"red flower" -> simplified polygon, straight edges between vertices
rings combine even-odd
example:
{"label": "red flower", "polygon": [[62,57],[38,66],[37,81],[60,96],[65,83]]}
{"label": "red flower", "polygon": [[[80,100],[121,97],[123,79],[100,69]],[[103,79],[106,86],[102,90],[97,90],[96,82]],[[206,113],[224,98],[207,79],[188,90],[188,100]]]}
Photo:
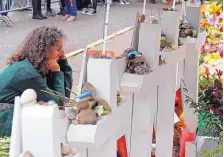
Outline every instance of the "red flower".
{"label": "red flower", "polygon": [[216,69],[217,74],[220,78],[222,76],[223,72],[224,71],[218,70]]}

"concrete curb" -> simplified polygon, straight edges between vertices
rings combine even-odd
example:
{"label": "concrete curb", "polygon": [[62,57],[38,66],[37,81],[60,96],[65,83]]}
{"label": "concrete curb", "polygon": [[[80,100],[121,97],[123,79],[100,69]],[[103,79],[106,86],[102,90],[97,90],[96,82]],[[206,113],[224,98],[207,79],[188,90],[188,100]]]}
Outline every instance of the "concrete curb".
{"label": "concrete curb", "polygon": [[[107,36],[106,40],[108,41],[116,37],[117,36],[121,35],[133,29],[134,27],[135,26],[131,26],[127,27],[123,29],[111,34],[112,35]],[[68,58],[79,55],[79,54],[83,53],[85,49],[83,48],[84,49],[80,49],[67,53],[66,56]],[[98,40],[92,43],[87,45],[87,46],[85,47],[90,48],[94,47],[103,43],[103,39],[99,39],[101,40]]]}

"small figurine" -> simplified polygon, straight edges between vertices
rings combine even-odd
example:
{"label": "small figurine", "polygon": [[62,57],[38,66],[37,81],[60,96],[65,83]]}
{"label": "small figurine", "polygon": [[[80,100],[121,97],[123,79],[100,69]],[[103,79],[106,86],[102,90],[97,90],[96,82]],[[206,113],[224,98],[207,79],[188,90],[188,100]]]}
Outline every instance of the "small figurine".
{"label": "small figurine", "polygon": [[126,72],[128,73],[142,75],[149,73],[150,69],[149,65],[145,60],[145,59],[142,55],[142,53],[140,53],[129,48],[130,49],[125,50],[123,54],[126,58],[126,65],[127,63]]}

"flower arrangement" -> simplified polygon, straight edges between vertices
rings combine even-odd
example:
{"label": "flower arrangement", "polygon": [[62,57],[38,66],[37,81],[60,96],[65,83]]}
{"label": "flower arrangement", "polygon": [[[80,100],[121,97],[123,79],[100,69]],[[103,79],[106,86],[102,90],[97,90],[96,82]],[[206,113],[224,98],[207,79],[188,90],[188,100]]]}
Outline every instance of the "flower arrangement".
{"label": "flower arrangement", "polygon": [[[222,66],[223,62],[223,40],[222,36],[223,26],[222,21],[223,11],[223,7],[222,3],[217,2],[212,2],[203,4],[201,8],[201,28],[207,32],[207,36],[205,44],[201,47],[199,66],[199,102],[197,103],[191,98],[186,93],[187,92],[186,87],[183,88],[186,96],[186,103],[190,104],[191,107],[195,109],[195,112],[199,113],[198,120],[199,118],[198,135],[201,136],[210,136],[216,138],[220,143],[223,138],[223,70]],[[222,152],[223,145],[219,145],[218,147],[214,148],[214,150],[203,150],[202,153],[203,156],[209,156],[213,157],[217,153]]]}

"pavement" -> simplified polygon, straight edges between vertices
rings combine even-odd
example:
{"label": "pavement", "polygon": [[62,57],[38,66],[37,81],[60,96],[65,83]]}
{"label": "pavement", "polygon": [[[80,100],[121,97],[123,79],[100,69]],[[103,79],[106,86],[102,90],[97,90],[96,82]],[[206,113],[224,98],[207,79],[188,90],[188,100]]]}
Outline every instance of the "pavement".
{"label": "pavement", "polygon": [[[0,22],[0,72],[6,65],[5,63],[7,58],[15,51],[17,47],[23,40],[28,33],[34,29],[43,25],[48,26],[56,26],[64,31],[67,36],[66,44],[64,49],[66,53],[82,48],[91,43],[102,38],[103,34],[104,15],[105,7],[103,6],[99,6],[97,15],[93,16],[89,16],[78,14],[78,20],[70,23],[63,21],[61,16],[52,17],[42,21],[32,20],[32,12],[28,11],[21,11],[13,12],[9,13],[9,16],[12,21],[12,27],[6,27],[5,23]],[[110,34],[120,30],[128,26],[133,25],[136,17],[137,12],[142,12],[142,2],[131,2],[131,5],[121,5],[117,4],[110,9],[109,23],[108,30],[108,34]],[[130,30],[126,35],[122,35],[110,41],[107,48],[111,48],[112,50],[121,52],[129,46],[131,41],[132,36],[132,32]],[[81,61],[82,55],[77,55],[77,56],[69,58],[69,61],[74,71],[73,73],[74,77],[74,84],[75,92],[78,83],[79,73],[81,65]],[[165,7],[168,7],[160,3],[158,4],[149,4],[149,2],[146,6],[146,15],[153,15],[158,13],[158,11]],[[52,4],[52,7],[56,12],[59,11],[59,4]]]}

